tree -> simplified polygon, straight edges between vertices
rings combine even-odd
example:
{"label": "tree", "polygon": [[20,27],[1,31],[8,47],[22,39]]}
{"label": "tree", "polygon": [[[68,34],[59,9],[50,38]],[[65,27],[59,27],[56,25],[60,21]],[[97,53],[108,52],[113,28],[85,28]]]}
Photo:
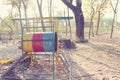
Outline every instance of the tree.
{"label": "tree", "polygon": [[96,32],[96,36],[98,33],[100,23],[101,15],[101,11],[105,10],[105,9],[107,6],[108,0],[100,0],[95,2],[97,2],[97,6],[96,9],[97,7],[96,12],[97,10],[98,14],[97,27]]}
{"label": "tree", "polygon": [[[70,19],[68,19],[68,23],[70,34],[70,38],[72,38],[72,33],[71,26]],[[68,13],[68,17],[70,16],[69,12],[70,13],[68,6],[67,8]]]}
{"label": "tree", "polygon": [[[49,17],[52,17],[52,3],[53,1],[52,0],[48,0],[48,13]],[[51,32],[52,30],[52,25],[53,27],[52,22],[52,20],[50,20],[51,22],[50,21],[51,28]]]}
{"label": "tree", "polygon": [[[68,26],[67,28],[68,24],[67,26],[67,20],[65,18],[64,22],[65,20],[65,27],[66,25],[65,30],[66,30],[65,33],[66,31],[66,36],[68,36]],[[65,7],[64,9],[64,18],[66,16]]]}
{"label": "tree", "polygon": [[52,2],[54,1],[50,0],[49,0],[48,5],[48,13],[49,17],[52,17]]}
{"label": "tree", "polygon": [[[21,19],[22,18],[21,13],[21,5],[22,1],[20,0],[11,0],[12,8],[13,9],[15,7],[17,7],[19,14],[19,18]],[[21,30],[22,32],[22,21],[20,19],[20,24]]]}
{"label": "tree", "polygon": [[22,0],[22,3],[24,8],[25,20],[26,24],[25,25],[28,31],[29,31],[27,18],[27,11],[28,1],[30,0]]}
{"label": "tree", "polygon": [[62,0],[63,3],[73,11],[75,17],[76,27],[76,34],[77,42],[85,42],[86,41],[84,35],[84,17],[82,9],[82,1],[80,0],[76,0],[76,5],[73,4],[73,0]]}
{"label": "tree", "polygon": [[[70,19],[66,19],[68,20],[65,19],[66,26],[66,34],[68,37],[68,31],[70,34],[69,33],[70,38],[72,38],[72,34],[71,27]],[[70,17],[68,16],[70,16],[69,8],[67,6],[67,9],[66,13],[64,8],[64,18],[66,16]],[[66,14],[67,12],[67,15]]]}
{"label": "tree", "polygon": [[111,32],[110,38],[112,38],[114,25],[116,13],[117,13],[117,8],[119,0],[117,0],[117,1],[115,5],[115,9],[114,7],[111,1],[111,0],[110,1],[114,14],[112,23]]}
{"label": "tree", "polygon": [[[42,11],[42,4],[43,0],[40,0],[40,3],[39,0],[37,0],[37,3],[39,12],[40,18],[43,18]],[[41,23],[43,31],[45,31],[43,20],[41,20]]]}
{"label": "tree", "polygon": [[92,35],[94,38],[93,26],[93,19],[95,12],[95,10],[93,6],[94,2],[94,0],[90,0],[91,6],[91,16],[90,14],[91,18],[90,16],[90,22],[89,33],[89,37],[90,39],[91,32],[92,30]]}
{"label": "tree", "polygon": [[[3,19],[0,17],[2,23],[3,23],[10,29],[9,36],[10,36],[9,38],[11,41],[13,33],[13,28],[12,28],[10,23],[12,23],[11,21],[12,13],[13,6],[10,13],[5,19]],[[6,5],[11,4],[12,1],[10,0],[5,0],[5,2],[4,2]],[[0,34],[1,34],[1,33],[0,32]]]}
{"label": "tree", "polygon": [[12,39],[13,29],[9,23],[8,25],[9,21],[8,23],[9,20],[7,21],[4,20],[0,17],[1,22],[5,24],[10,30],[9,35],[10,35],[10,39],[9,37],[10,41]]}
{"label": "tree", "polygon": [[[17,7],[19,13],[19,18],[21,19],[22,17],[21,9],[23,5],[23,8],[24,8],[24,14],[26,19],[25,19],[25,26],[28,27],[28,24],[27,23],[28,21],[27,21],[27,6],[28,6],[28,3],[30,0],[11,0],[11,4],[12,4],[12,10],[14,7]],[[22,21],[20,20],[20,26],[22,30]],[[28,28],[27,29],[28,30]],[[21,30],[21,31],[23,31]]]}

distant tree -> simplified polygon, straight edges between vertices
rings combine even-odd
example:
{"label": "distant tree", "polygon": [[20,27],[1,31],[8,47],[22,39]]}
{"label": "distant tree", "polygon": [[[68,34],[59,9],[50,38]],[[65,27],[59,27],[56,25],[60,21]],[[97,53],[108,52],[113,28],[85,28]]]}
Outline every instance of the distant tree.
{"label": "distant tree", "polygon": [[[68,25],[70,33],[70,37],[72,38],[72,34],[71,25],[70,19],[68,19]],[[68,7],[67,8],[68,15],[66,16],[70,17],[70,11]]]}
{"label": "distant tree", "polygon": [[[12,23],[11,21],[12,13],[13,6],[10,13],[9,11],[9,15],[4,19],[3,19],[0,17],[2,23],[6,24],[4,25],[6,26],[10,29],[9,36],[10,36],[9,39],[11,40],[12,39],[13,31],[13,25],[12,28],[10,23]],[[12,1],[10,0],[5,0],[2,2],[6,5],[8,5],[12,3]],[[1,28],[1,33],[0,34],[2,34],[2,30]]]}
{"label": "distant tree", "polygon": [[[11,5],[12,4],[12,0],[3,0],[3,4],[7,5]],[[9,11],[9,16],[12,16],[13,9],[14,7],[12,5],[12,8],[10,12]]]}
{"label": "distant tree", "polygon": [[53,0],[49,0],[48,5],[48,13],[49,17],[52,17],[52,4]]}
{"label": "distant tree", "polygon": [[[71,36],[69,37],[72,38],[72,34],[71,25],[70,19],[66,19],[68,20],[65,19],[66,26],[66,35],[69,36],[67,35]],[[64,8],[64,17],[67,17],[65,16],[70,17],[70,11],[68,7],[66,7],[67,11],[66,12]],[[68,33],[69,33],[70,34],[68,34]]]}
{"label": "distant tree", "polygon": [[[30,0],[11,0],[11,4],[12,4],[12,10],[13,8],[17,8],[19,13],[19,17],[20,19],[22,18],[22,12],[21,12],[21,8],[23,7],[24,8],[24,14],[26,19],[25,20],[25,26],[28,27],[28,21],[27,21],[27,7],[30,1]],[[21,27],[21,29],[22,29],[22,21],[20,20],[20,27]],[[28,28],[27,29],[28,30]],[[21,31],[22,31],[22,30]]]}
{"label": "distant tree", "polygon": [[[40,18],[43,18],[42,8],[42,4],[43,0],[36,0],[37,2],[39,12]],[[43,20],[41,20],[41,23],[43,31],[45,31]]]}
{"label": "distant tree", "polygon": [[84,17],[82,9],[82,1],[80,0],[76,0],[76,5],[73,4],[73,0],[62,0],[63,3],[69,8],[73,11],[75,17],[76,27],[76,37],[78,42],[86,42],[84,35]]}
{"label": "distant tree", "polygon": [[[2,23],[6,24],[4,25],[6,26],[10,29],[9,36],[10,36],[9,38],[11,41],[13,33],[13,29],[10,24],[9,21],[12,20],[8,18],[4,19],[3,19],[0,17]],[[9,20],[8,21],[8,19],[9,19]]]}
{"label": "distant tree", "polygon": [[[65,21],[65,27],[66,31],[64,32],[66,32],[66,36],[68,36],[68,26],[66,18],[64,21]],[[66,16],[66,12],[64,7],[64,18]]]}
{"label": "distant tree", "polygon": [[[17,8],[18,9],[19,17],[20,19],[23,17],[21,16],[21,4],[22,4],[22,1],[21,0],[11,0],[11,4],[12,4],[12,10],[13,10],[13,8]],[[22,30],[22,21],[20,20],[20,26]],[[23,31],[21,30],[21,31]]]}
{"label": "distant tree", "polygon": [[[53,0],[48,0],[48,13],[49,17],[52,17],[52,4]],[[52,25],[53,27],[52,22],[52,20],[50,20],[51,22],[50,21],[51,28],[51,32],[52,30]]]}
{"label": "distant tree", "polygon": [[90,23],[89,32],[89,37],[90,39],[91,32],[92,30],[92,35],[94,38],[93,26],[93,20],[95,12],[94,5],[93,5],[95,1],[94,0],[90,0],[91,8],[91,12],[90,17],[91,15],[90,19]]}
{"label": "distant tree", "polygon": [[27,31],[29,31],[28,24],[27,15],[27,11],[28,1],[30,0],[22,0],[22,3],[24,8],[25,20],[25,25],[27,29]]}
{"label": "distant tree", "polygon": [[114,26],[115,18],[117,13],[117,9],[119,1],[119,0],[116,1],[115,8],[113,5],[111,0],[110,1],[114,14],[112,23],[111,32],[110,38],[112,38]]}
{"label": "distant tree", "polygon": [[97,3],[96,10],[98,14],[97,26],[96,31],[96,36],[98,33],[100,23],[101,15],[101,11],[105,10],[107,8],[108,0],[98,0],[96,1]]}

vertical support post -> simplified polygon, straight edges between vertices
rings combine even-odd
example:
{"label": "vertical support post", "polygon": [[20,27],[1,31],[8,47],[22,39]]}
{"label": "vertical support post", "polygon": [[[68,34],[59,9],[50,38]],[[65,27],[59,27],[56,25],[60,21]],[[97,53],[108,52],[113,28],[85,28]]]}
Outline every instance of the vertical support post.
{"label": "vertical support post", "polygon": [[53,70],[53,80],[55,79],[55,68],[54,57],[54,51],[53,54],[53,68],[52,66]]}
{"label": "vertical support post", "polygon": [[[55,37],[54,36],[56,35],[54,34],[55,32],[58,32],[58,19],[57,18],[40,18],[40,19],[38,19],[38,20],[42,20],[45,19],[45,20],[53,20],[54,21],[54,26],[52,27],[52,32],[53,32],[53,40],[52,40],[54,45]],[[56,64],[55,64],[55,56],[57,54],[57,56],[60,54],[58,52],[55,52],[55,50],[50,52],[52,52],[52,64],[51,64],[51,67],[52,67],[52,72],[51,72],[52,73],[52,80],[55,80],[55,68],[56,68]],[[25,55],[28,55],[26,54],[24,55],[24,50],[23,50],[24,48],[23,48],[23,42],[24,40],[23,39],[24,34],[26,33],[24,32],[24,27],[22,26],[22,33],[21,33],[22,35],[21,36],[22,55],[23,55],[23,59],[25,57]],[[26,75],[25,75],[25,64],[24,61],[22,62],[22,67],[24,67],[22,68],[23,77],[25,79]],[[34,20],[33,18],[33,25],[35,25],[34,21],[37,20],[37,19]],[[32,31],[36,31],[36,29]],[[39,30],[37,30],[37,33]],[[58,46],[57,46],[57,49],[58,49]],[[28,19],[31,20],[31,19]],[[38,25],[38,22],[37,25]],[[25,28],[26,29],[26,27]],[[38,29],[38,28],[37,29]],[[58,43],[57,44],[58,44]],[[31,54],[32,55],[32,54]]]}
{"label": "vertical support post", "polygon": [[58,32],[58,19],[57,18],[53,19],[55,20],[55,32]]}
{"label": "vertical support post", "polygon": [[[24,27],[22,25],[21,29],[22,27],[21,31],[22,30],[21,40],[22,52],[23,59],[24,59],[25,54],[24,56],[23,45],[23,37],[24,31]],[[22,67],[23,71],[22,69],[23,74],[23,78],[25,78],[24,71],[24,60],[22,63],[22,64],[23,69]],[[22,20],[21,19],[21,21],[22,21]]]}

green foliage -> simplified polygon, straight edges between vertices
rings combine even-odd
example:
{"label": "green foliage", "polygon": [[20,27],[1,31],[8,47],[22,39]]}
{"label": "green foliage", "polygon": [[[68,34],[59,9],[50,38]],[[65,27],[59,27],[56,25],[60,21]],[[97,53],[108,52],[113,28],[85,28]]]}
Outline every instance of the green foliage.
{"label": "green foliage", "polygon": [[6,16],[8,17],[4,18],[4,21],[7,23],[12,23],[12,16]]}
{"label": "green foliage", "polygon": [[103,17],[105,13],[106,10],[110,7],[110,3],[109,0],[84,0],[83,3],[83,7],[82,5],[85,18],[86,19],[84,20],[89,22],[92,14],[93,12],[91,12],[91,8],[92,8],[96,11],[94,11],[94,15],[93,21],[96,21],[98,16],[98,13],[96,12],[101,11],[101,17]]}

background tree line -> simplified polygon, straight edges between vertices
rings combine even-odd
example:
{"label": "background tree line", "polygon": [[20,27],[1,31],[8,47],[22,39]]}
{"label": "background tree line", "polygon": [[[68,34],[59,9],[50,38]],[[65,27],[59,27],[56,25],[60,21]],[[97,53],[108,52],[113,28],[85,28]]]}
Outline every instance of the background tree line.
{"label": "background tree line", "polygon": [[[110,38],[112,38],[113,30],[114,32],[114,26],[116,21],[115,17],[116,19],[118,8],[119,0],[111,1],[113,0],[59,0],[62,2],[73,12],[75,20],[76,28],[75,33],[76,31],[76,38],[78,42],[82,42],[86,41],[84,34],[84,26],[85,26],[84,22],[86,21],[90,22],[89,29],[89,38],[91,37],[91,33],[94,38],[94,35],[98,35],[99,33],[100,23],[102,19],[102,18],[106,12],[104,12],[108,9],[112,9],[112,10],[114,14],[115,15],[110,15],[113,16],[111,27],[111,31]],[[36,7],[32,6],[32,4],[31,0],[5,0],[7,4],[5,5],[12,5],[11,11],[9,13],[11,14],[7,15],[12,17],[12,18],[16,17],[16,13],[17,15],[17,17],[22,18],[23,18],[24,15],[24,18],[29,18],[28,17],[27,12],[28,12],[28,8],[33,8],[34,13],[36,9],[35,9]],[[36,0],[36,4],[38,10],[37,11],[39,12],[39,17],[37,14],[37,18],[38,17],[42,18],[44,13],[42,12],[44,11],[43,6],[45,3],[43,3],[43,0]],[[54,0],[49,0],[47,4],[48,4],[48,9],[47,7],[49,14],[48,12],[49,17],[53,17],[55,15],[53,15],[55,11],[54,10],[54,4],[53,6]],[[43,31],[45,31],[44,26],[44,24],[42,20],[41,21],[42,23],[41,24],[43,27]],[[97,23],[96,27],[94,27],[92,23]],[[26,22],[25,26],[27,27],[28,25],[27,19],[26,20]],[[23,26],[21,20],[20,23],[20,27],[22,27]],[[17,10],[17,14],[14,10],[14,9]],[[69,10],[68,12],[67,11],[69,17]],[[36,14],[34,15],[35,17],[36,15]],[[11,28],[13,28],[12,26]],[[69,23],[70,25],[70,22]],[[12,32],[12,29],[11,30]]]}

